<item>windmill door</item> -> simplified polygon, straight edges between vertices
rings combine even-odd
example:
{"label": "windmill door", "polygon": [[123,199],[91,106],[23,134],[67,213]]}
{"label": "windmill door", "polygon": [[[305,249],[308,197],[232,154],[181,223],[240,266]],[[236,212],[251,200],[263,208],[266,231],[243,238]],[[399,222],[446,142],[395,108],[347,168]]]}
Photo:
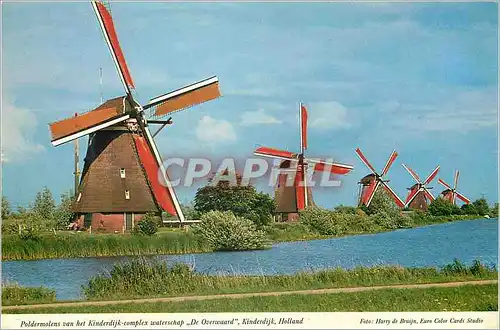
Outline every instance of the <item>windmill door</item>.
{"label": "windmill door", "polygon": [[92,222],[92,215],[94,214],[90,213],[85,213],[84,216],[84,228],[89,228],[91,226]]}
{"label": "windmill door", "polygon": [[133,214],[131,213],[126,213],[125,216],[125,230],[128,231],[132,229],[133,218]]}

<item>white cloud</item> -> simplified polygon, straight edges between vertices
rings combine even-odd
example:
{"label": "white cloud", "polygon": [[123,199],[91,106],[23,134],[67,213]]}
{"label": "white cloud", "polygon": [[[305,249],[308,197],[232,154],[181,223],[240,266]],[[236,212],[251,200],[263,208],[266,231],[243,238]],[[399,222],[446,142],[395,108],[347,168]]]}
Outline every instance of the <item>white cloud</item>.
{"label": "white cloud", "polygon": [[37,119],[33,112],[28,109],[20,108],[13,105],[4,95],[2,105],[2,119],[1,123],[2,145],[1,151],[2,157],[1,161],[4,163],[11,162],[20,162],[32,156],[37,153],[44,151],[45,149],[42,145],[33,140],[33,136],[38,124]]}
{"label": "white cloud", "polygon": [[352,125],[348,121],[348,113],[347,109],[343,105],[339,103],[334,101],[328,102],[317,102],[309,104],[308,110],[309,114],[309,127],[310,127],[322,130],[334,130],[350,128]]}
{"label": "white cloud", "polygon": [[268,114],[262,109],[259,110],[251,112],[246,112],[242,113],[241,118],[242,119],[241,124],[244,126],[249,126],[263,124],[280,124],[283,122]]}
{"label": "white cloud", "polygon": [[218,120],[213,118],[209,116],[203,116],[199,122],[196,131],[196,135],[197,139],[204,143],[211,145],[222,143],[235,142],[237,138],[235,131],[232,124],[225,120]]}

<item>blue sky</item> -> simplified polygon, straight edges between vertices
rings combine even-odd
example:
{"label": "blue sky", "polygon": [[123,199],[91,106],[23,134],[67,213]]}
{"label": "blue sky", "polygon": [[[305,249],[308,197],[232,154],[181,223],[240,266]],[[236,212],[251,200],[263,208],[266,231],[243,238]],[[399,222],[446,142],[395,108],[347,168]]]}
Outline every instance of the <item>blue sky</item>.
{"label": "blue sky", "polygon": [[[298,147],[297,107],[299,102],[308,104],[310,123],[308,156],[331,158],[356,166],[339,188],[314,190],[316,203],[326,207],[356,203],[358,180],[368,172],[353,151],[359,146],[375,167],[380,170],[394,148],[401,154],[389,172],[392,187],[403,199],[413,181],[400,164],[405,162],[424,178],[437,164],[441,165],[440,177],[451,183],[455,168],[461,171],[459,191],[473,200],[483,196],[493,203],[497,198],[497,3],[121,3],[112,3],[111,8],[119,38],[141,101],[216,74],[219,78],[223,97],[174,115],[174,124],[161,133],[157,141],[163,156],[248,157],[259,144],[296,151]],[[73,187],[72,144],[51,147],[47,123],[96,107],[100,101],[99,68],[103,68],[103,94],[106,99],[124,94],[90,4],[83,3],[2,3],[3,50],[2,113],[3,192],[13,205],[27,205],[45,184],[57,195]],[[177,192],[183,202],[191,200],[195,189],[180,188]],[[81,156],[85,154],[85,143],[82,139]],[[434,194],[441,190],[434,180]],[[271,192],[270,188],[258,184],[259,188]]]}

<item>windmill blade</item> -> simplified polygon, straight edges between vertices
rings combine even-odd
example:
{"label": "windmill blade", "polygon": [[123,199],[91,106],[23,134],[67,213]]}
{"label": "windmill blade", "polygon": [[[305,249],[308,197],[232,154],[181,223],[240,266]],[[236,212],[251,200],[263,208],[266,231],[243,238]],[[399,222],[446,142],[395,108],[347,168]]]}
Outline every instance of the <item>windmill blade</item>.
{"label": "windmill blade", "polygon": [[173,113],[217,98],[221,96],[219,88],[219,82],[217,77],[214,76],[166,94],[161,95],[151,99],[149,103],[142,108],[146,109],[152,107],[156,107],[155,114],[159,116]]}
{"label": "windmill blade", "polygon": [[457,198],[458,198],[464,202],[466,204],[470,204],[470,200],[466,197],[460,193],[459,192],[455,192]]}
{"label": "windmill blade", "polygon": [[377,174],[374,168],[369,162],[359,148],[357,148],[356,151],[357,154],[363,163],[371,170],[373,174]]}
{"label": "windmill blade", "polygon": [[[177,216],[182,223],[185,220],[179,201],[171,184],[155,143],[147,126],[139,125],[144,133],[144,137],[137,135],[133,136],[140,159],[145,169],[155,197],[160,207],[166,212],[174,216]],[[160,172],[162,177],[164,184],[159,181]]]}
{"label": "windmill blade", "polygon": [[386,182],[382,181],[380,181],[382,185],[383,185],[387,192],[389,192],[396,204],[400,207],[404,207],[405,204],[401,199],[390,187]]}
{"label": "windmill blade", "polygon": [[361,196],[363,197],[363,202],[367,208],[369,206],[372,200],[374,195],[380,184],[380,181],[378,180],[376,181],[370,185],[367,191],[365,196]]}
{"label": "windmill blade", "polygon": [[307,162],[305,163],[313,163],[314,165],[314,171],[321,172],[329,171],[330,173],[337,174],[341,174],[341,175],[349,173],[353,168],[353,166],[351,165],[339,163],[329,162],[321,160],[310,159],[308,158],[304,160]]}
{"label": "windmill blade", "polygon": [[403,164],[402,165],[407,171],[416,181],[417,183],[421,183],[421,181],[418,175],[410,168],[407,165]]}
{"label": "windmill blade", "polygon": [[307,195],[306,197],[307,188],[304,184],[305,182],[304,178],[305,178],[304,172],[301,170],[297,170],[297,172],[295,178],[295,186],[297,210],[303,210],[307,205]]}
{"label": "windmill blade", "polygon": [[127,65],[121,48],[118,39],[112,18],[110,14],[104,5],[104,4],[98,1],[91,1],[92,5],[99,22],[102,31],[109,49],[118,72],[119,76],[127,94],[131,94],[131,89],[135,88],[134,84]]}
{"label": "windmill blade", "polygon": [[49,126],[52,138],[51,142],[55,147],[81,137],[124,121],[130,118],[130,115],[126,114],[128,105],[125,97],[120,97],[107,101],[95,109],[75,117],[71,117],[63,120],[52,123]]}
{"label": "windmill blade", "polygon": [[456,190],[458,183],[459,176],[459,172],[460,171],[456,170],[454,180],[454,186],[453,190]]}
{"label": "windmill blade", "polygon": [[430,201],[434,201],[435,199],[435,198],[428,188],[427,187],[423,187],[424,191],[425,194]]}
{"label": "windmill blade", "polygon": [[381,176],[384,176],[388,171],[391,166],[397,157],[398,155],[396,151],[394,150],[391,154],[385,166],[382,171]]}
{"label": "windmill blade", "polygon": [[267,147],[259,147],[254,151],[254,155],[271,158],[275,158],[279,159],[290,160],[296,159],[296,154],[290,152]]}
{"label": "windmill blade", "polygon": [[303,155],[304,151],[307,149],[307,129],[308,113],[306,108],[301,102],[299,112],[300,142],[301,143],[300,147],[300,151]]}
{"label": "windmill blade", "polygon": [[424,185],[425,185],[429,184],[435,177],[439,171],[440,167],[439,164],[430,174],[426,179],[425,178]]}
{"label": "windmill blade", "polygon": [[415,188],[411,190],[407,197],[404,207],[408,207],[413,200],[418,194],[421,190],[422,192],[422,188]]}
{"label": "windmill blade", "polygon": [[439,183],[445,187],[450,190],[453,190],[450,185],[449,185],[441,179],[438,179],[438,183]]}

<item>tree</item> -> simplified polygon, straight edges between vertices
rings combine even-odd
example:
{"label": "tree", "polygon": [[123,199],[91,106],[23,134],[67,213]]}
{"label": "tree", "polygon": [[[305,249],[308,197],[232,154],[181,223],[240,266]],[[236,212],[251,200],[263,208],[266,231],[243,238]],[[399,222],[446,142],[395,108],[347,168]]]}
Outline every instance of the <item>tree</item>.
{"label": "tree", "polygon": [[459,209],[461,209],[461,213],[467,215],[477,215],[478,213],[478,212],[474,204],[465,204]]}
{"label": "tree", "polygon": [[495,203],[493,207],[490,210],[490,217],[498,217],[498,213],[499,207],[498,201],[497,203]]}
{"label": "tree", "polygon": [[373,214],[384,213],[390,216],[395,216],[400,214],[400,210],[390,195],[386,191],[384,188],[379,187],[375,193],[370,203],[369,207],[364,210],[367,214],[371,215]]}
{"label": "tree", "polygon": [[434,216],[446,216],[460,213],[460,209],[455,205],[449,201],[443,198],[437,198],[431,202],[428,208],[429,213]]}
{"label": "tree", "polygon": [[[254,187],[250,185],[242,185],[241,176],[236,175],[236,185],[232,185],[227,181],[220,180],[214,185],[210,184],[199,189],[196,194],[194,201],[194,208],[200,215],[212,211],[231,211],[234,215],[252,220],[258,226],[264,225],[270,222],[275,208],[273,199],[268,194],[262,193],[258,193]],[[213,178],[209,181],[212,182]]]}
{"label": "tree", "polygon": [[473,202],[474,207],[479,215],[483,216],[488,214],[490,210],[489,206],[486,200],[487,199],[481,198]]}
{"label": "tree", "polygon": [[36,220],[40,222],[42,226],[46,228],[54,226],[54,219],[56,208],[55,201],[51,192],[46,186],[41,191],[37,193],[33,206],[31,210]]}
{"label": "tree", "polygon": [[1,200],[2,198],[1,211],[1,218],[4,219],[5,219],[11,216],[11,209],[10,204],[6,197],[2,195]]}
{"label": "tree", "polygon": [[60,203],[57,207],[54,212],[55,227],[61,230],[66,229],[69,224],[73,221],[75,215],[73,211],[74,194],[71,190],[62,194]]}

